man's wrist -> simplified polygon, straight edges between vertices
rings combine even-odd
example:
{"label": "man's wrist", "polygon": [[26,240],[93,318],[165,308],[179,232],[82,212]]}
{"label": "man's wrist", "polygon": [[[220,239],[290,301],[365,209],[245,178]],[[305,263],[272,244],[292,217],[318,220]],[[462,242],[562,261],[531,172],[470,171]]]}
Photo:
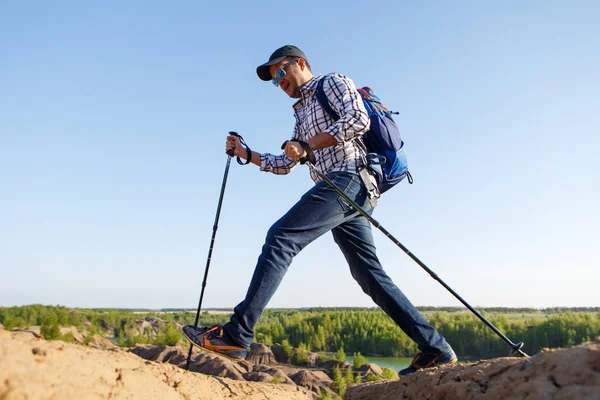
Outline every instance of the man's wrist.
{"label": "man's wrist", "polygon": [[304,151],[304,155],[302,156],[300,160],[301,164],[303,164],[307,161],[311,162],[313,165],[316,161],[316,158],[312,149],[310,145],[306,142],[302,141],[298,141]]}

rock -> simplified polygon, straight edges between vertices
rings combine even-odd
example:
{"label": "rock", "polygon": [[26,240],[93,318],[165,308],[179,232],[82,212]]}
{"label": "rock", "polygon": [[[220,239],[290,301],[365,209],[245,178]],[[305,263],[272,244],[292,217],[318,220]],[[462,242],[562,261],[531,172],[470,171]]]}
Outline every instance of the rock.
{"label": "rock", "polygon": [[289,385],[275,385],[268,383],[237,381],[219,377],[211,377],[186,371],[173,365],[144,360],[136,355],[122,350],[108,351],[57,341],[47,341],[35,338],[32,334],[15,334],[2,330],[0,334],[0,399],[34,399],[39,400],[62,399],[153,399],[176,400],[190,399],[207,400],[243,399],[248,400],[303,400],[314,399],[314,395],[303,388]]}
{"label": "rock", "polygon": [[207,353],[201,352],[195,356],[195,362],[190,364],[190,371],[199,372],[204,374],[228,378],[238,380],[244,380],[243,373],[252,372],[238,363],[219,356],[207,354]]}
{"label": "rock", "polygon": [[316,393],[318,393],[322,390],[330,389],[331,383],[330,385],[331,379],[327,381],[323,381],[318,378],[323,377],[316,374],[310,370],[301,370],[295,374],[290,376],[290,378],[296,385],[301,386],[310,390]]}
{"label": "rock", "polygon": [[358,369],[355,371],[363,373],[364,376],[373,375],[375,375],[381,377],[383,376],[383,369],[376,364],[372,363],[365,363]]}
{"label": "rock", "polygon": [[339,362],[338,367],[340,370],[344,371],[348,368],[352,366],[349,362],[345,361],[341,361],[343,362]]}
{"label": "rock", "polygon": [[181,347],[177,346],[161,346],[149,344],[138,344],[129,349],[130,352],[137,355],[142,358],[153,361],[168,363],[181,366],[185,366],[187,355]]}
{"label": "rock", "polygon": [[[280,383],[285,384],[289,384],[296,385],[287,375],[282,368],[276,367],[271,367],[264,365],[255,365],[253,371],[254,372],[261,372],[266,373],[273,377],[274,379],[276,376]],[[297,370],[293,371],[297,373]]]}
{"label": "rock", "polygon": [[274,344],[276,345],[271,346],[271,350],[274,355],[275,359],[278,363],[282,363],[284,364],[289,363],[290,359],[290,358],[286,356],[284,350],[283,346],[279,344]]}
{"label": "rock", "polygon": [[328,359],[320,364],[320,368],[321,367],[327,370],[332,371],[337,366],[341,371],[345,371],[347,368],[352,366],[349,362],[345,361],[340,361],[342,362],[332,359]]}
{"label": "rock", "polygon": [[94,335],[91,340],[88,344],[87,346],[93,348],[104,350],[120,350],[120,347],[115,344],[109,340],[105,338],[98,335]]}
{"label": "rock", "polygon": [[312,366],[316,366],[319,364],[320,356],[318,353],[310,352],[308,352],[309,365]]}
{"label": "rock", "polygon": [[[276,376],[280,383],[296,385],[281,368],[276,368],[261,364],[254,364],[244,361],[238,363],[194,348],[192,357],[196,361],[190,365],[190,371],[198,372],[209,375],[228,377],[229,379],[258,381],[263,382],[271,382]],[[185,368],[186,364],[187,353],[178,346],[161,346],[149,344],[139,344],[129,350],[131,353],[148,360],[159,362],[165,362],[177,365],[182,368]],[[298,369],[290,369],[294,373],[298,372]],[[268,374],[268,378],[263,374]]]}
{"label": "rock", "polygon": [[298,358],[299,350],[294,348],[294,352],[292,358],[291,363],[295,365],[300,365],[304,367],[313,367],[318,365],[318,361],[320,357],[317,353],[310,352],[306,352],[307,358],[308,358],[308,362],[306,364],[298,362]]}
{"label": "rock", "polygon": [[68,334],[66,333],[71,333],[75,342],[80,344],[83,343],[85,338],[83,334],[79,332],[77,328],[73,326],[69,326],[71,327],[60,327],[60,334],[63,335]]}
{"label": "rock", "polygon": [[147,316],[142,320],[137,320],[135,323],[135,329],[136,333],[143,336],[146,332],[150,331],[151,335],[156,336],[158,335],[161,325],[164,325],[165,322],[161,319],[156,317],[151,316]]}
{"label": "rock", "polygon": [[48,355],[46,351],[41,349],[38,347],[33,347],[32,349],[32,353],[35,355],[44,356]]}
{"label": "rock", "polygon": [[349,387],[344,398],[345,400],[388,399],[421,399],[426,400],[443,399],[447,400],[482,399],[600,399],[600,342],[596,341],[571,348],[551,350],[536,355],[527,360],[520,358],[511,357],[427,369],[393,381],[367,383]]}
{"label": "rock", "polygon": [[247,372],[249,373],[242,374],[243,378],[248,381],[255,382],[270,382],[275,378],[269,374],[265,372]]}
{"label": "rock", "polygon": [[332,382],[332,380],[328,374],[324,371],[318,370],[311,370],[313,376],[317,379],[324,382],[328,383]]}
{"label": "rock", "polygon": [[273,353],[269,347],[263,344],[257,343],[252,343],[247,358],[246,356],[246,361],[255,364],[264,364],[268,365],[277,363],[276,359]]}
{"label": "rock", "polygon": [[[243,375],[252,371],[252,365],[248,363],[239,363],[194,348],[192,355],[194,362],[190,363],[190,371],[199,372],[204,374],[233,379],[238,380],[244,380]],[[128,350],[132,353],[147,360],[173,364],[183,368],[187,365],[187,353],[180,346],[163,346],[148,344],[139,344]]]}
{"label": "rock", "polygon": [[341,364],[341,363],[334,359],[328,359],[323,362],[319,365],[322,367],[329,370],[333,370],[336,365],[339,369]]}
{"label": "rock", "polygon": [[300,371],[300,369],[298,368],[287,365],[279,365],[276,367],[280,369],[288,376],[290,376]]}
{"label": "rock", "polygon": [[42,338],[41,333],[40,335],[39,328],[37,332],[34,330],[24,330],[18,329],[11,332],[15,334],[15,335],[19,335],[23,336],[28,337]]}

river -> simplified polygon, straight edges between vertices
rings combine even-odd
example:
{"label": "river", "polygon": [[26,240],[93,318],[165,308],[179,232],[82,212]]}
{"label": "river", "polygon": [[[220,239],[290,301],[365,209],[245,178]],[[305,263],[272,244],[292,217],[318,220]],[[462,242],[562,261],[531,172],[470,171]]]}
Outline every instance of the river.
{"label": "river", "polygon": [[[382,368],[389,368],[397,372],[401,369],[408,367],[412,363],[412,358],[396,357],[377,357],[365,356],[368,363],[373,363],[377,365]],[[348,362],[352,363],[353,359],[352,354],[347,357]]]}

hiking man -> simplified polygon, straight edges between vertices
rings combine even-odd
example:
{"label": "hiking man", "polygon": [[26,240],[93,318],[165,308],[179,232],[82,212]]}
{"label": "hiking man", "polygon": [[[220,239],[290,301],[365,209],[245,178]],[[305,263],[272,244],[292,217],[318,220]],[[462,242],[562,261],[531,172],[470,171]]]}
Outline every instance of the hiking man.
{"label": "hiking man", "polygon": [[[255,335],[253,329],[284,276],[294,256],[315,239],[329,231],[347,260],[352,275],[364,291],[417,344],[420,351],[409,367],[400,371],[400,375],[406,375],[419,369],[456,362],[457,358],[450,345],[422,316],[384,271],[377,257],[370,224],[367,219],[342,200],[330,186],[311,170],[311,176],[315,183],[286,214],[277,221],[269,230],[245,298],[234,310],[229,322],[223,326],[203,327],[185,326],[182,331],[193,344],[233,358],[244,359]],[[296,123],[291,140],[286,142],[281,155],[248,151],[236,136],[231,135],[226,138],[226,151],[233,149],[234,155],[250,161],[263,171],[286,175],[312,151],[316,159],[314,166],[368,213],[372,212],[376,202],[376,181],[373,176],[360,174],[359,169],[365,164],[365,154],[357,140],[369,130],[370,120],[359,93],[351,79],[339,74],[315,77],[304,53],[295,46],[287,45],[274,51],[268,61],[257,68],[258,77],[264,81],[271,81],[291,98],[298,99],[294,105]],[[327,99],[341,117],[337,121],[327,114],[314,96],[316,85],[322,78]]]}

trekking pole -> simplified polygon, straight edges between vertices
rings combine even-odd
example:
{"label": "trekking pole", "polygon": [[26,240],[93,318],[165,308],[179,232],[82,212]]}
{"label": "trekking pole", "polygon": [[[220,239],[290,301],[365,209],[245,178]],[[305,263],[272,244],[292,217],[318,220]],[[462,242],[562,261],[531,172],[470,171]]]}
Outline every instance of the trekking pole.
{"label": "trekking pole", "polygon": [[315,167],[312,163],[302,159],[300,163],[307,163],[312,171],[314,172],[330,186],[345,200],[351,205],[372,224],[382,232],[407,254],[411,258],[428,273],[431,277],[439,282],[443,286],[492,330],[512,348],[511,356],[518,354],[523,357],[529,357],[526,353],[521,350],[524,344],[524,342],[514,343],[501,332],[474,308],[471,306],[449,286],[443,281],[429,268],[411,252],[388,231],[342,191],[328,178]]}
{"label": "trekking pole", "polygon": [[[214,222],[212,235],[207,259],[202,286],[199,302],[195,319],[194,326],[197,327],[202,303],[206,285],[213,248],[218,227],[218,223],[226,185],[230,165],[234,150],[232,149],[227,151],[227,155],[228,155],[218,203],[217,210]],[[189,370],[193,346],[191,343],[190,346],[187,359],[186,370]],[[232,135],[240,137],[236,132],[228,132]]]}

